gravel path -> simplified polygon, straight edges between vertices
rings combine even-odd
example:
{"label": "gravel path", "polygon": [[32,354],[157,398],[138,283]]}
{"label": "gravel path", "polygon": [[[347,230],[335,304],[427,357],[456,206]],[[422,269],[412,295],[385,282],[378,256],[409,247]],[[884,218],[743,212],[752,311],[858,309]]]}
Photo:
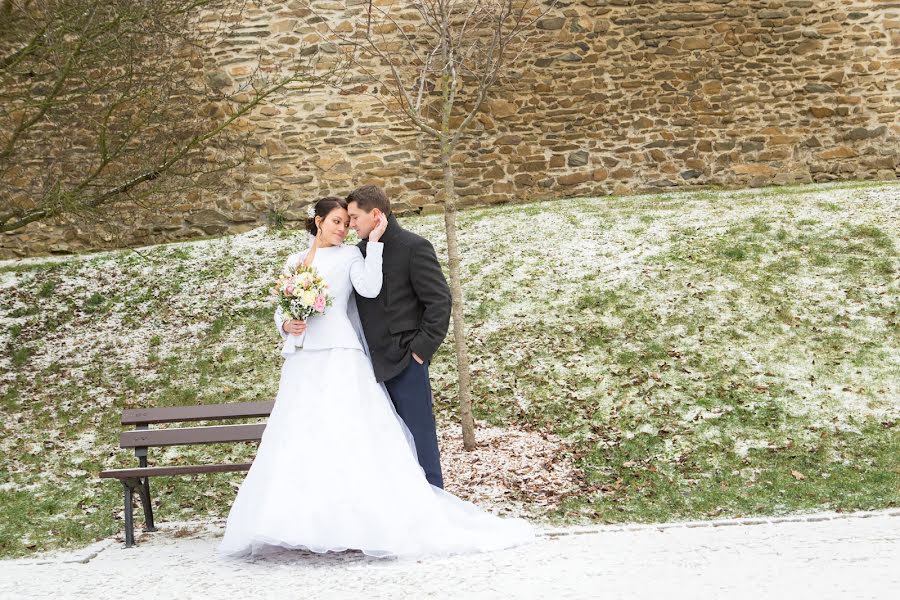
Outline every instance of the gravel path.
{"label": "gravel path", "polygon": [[144,536],[139,547],[126,550],[118,540],[107,540],[80,551],[27,559],[0,562],[0,599],[89,598],[98,600],[128,598],[280,599],[291,598],[550,598],[557,600],[580,598],[625,599],[659,598],[846,599],[900,599],[900,510],[845,514],[824,513],[780,519],[753,519],[658,525],[546,529],[533,545],[499,552],[422,561],[378,560],[355,553],[333,555],[287,552],[254,561],[221,561],[214,554],[223,523],[163,525],[159,533]]}

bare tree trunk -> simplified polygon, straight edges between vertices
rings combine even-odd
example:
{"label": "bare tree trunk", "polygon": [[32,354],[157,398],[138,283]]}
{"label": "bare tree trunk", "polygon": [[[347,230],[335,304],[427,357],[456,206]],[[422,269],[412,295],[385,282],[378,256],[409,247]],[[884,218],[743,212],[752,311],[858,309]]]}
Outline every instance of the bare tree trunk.
{"label": "bare tree trunk", "polygon": [[450,160],[451,150],[449,143],[446,139],[442,141],[441,164],[443,172],[445,193],[444,212],[447,242],[452,306],[452,320],[458,372],[459,396],[459,407],[462,426],[464,450],[470,451],[475,449],[474,419],[472,409],[470,369],[465,332],[463,308],[464,308],[460,271],[460,258],[457,235],[457,212],[454,174]]}
{"label": "bare tree trunk", "polygon": [[[449,262],[453,328],[458,371],[459,405],[465,450],[473,450],[476,446],[471,391],[471,378],[466,340],[457,228],[457,201],[451,157],[464,132],[477,116],[492,87],[523,52],[527,35],[541,18],[556,6],[557,0],[498,0],[491,2],[476,0],[414,0],[404,3],[376,2],[369,0],[365,24],[358,24],[359,33],[347,35],[331,30],[342,43],[359,51],[353,53],[353,63],[364,75],[379,83],[370,94],[398,121],[414,127],[440,144],[440,160],[443,177],[445,220]],[[423,25],[414,32],[406,32],[407,12],[411,7]],[[401,32],[397,38],[374,32],[383,28]],[[441,95],[439,115],[431,96]],[[357,88],[343,88],[340,93],[360,93]],[[440,115],[440,127],[433,121]],[[372,57],[379,67],[371,67]]]}

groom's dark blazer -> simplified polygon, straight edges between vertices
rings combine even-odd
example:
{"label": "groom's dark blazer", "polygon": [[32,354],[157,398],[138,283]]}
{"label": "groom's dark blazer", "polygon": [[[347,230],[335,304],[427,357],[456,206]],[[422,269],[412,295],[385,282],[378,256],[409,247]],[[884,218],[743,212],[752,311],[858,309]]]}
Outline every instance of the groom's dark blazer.
{"label": "groom's dark blazer", "polygon": [[[429,362],[447,334],[451,309],[450,291],[431,243],[424,238],[402,228],[394,216],[389,214],[387,227],[380,240],[383,244],[383,283],[381,293],[375,298],[366,298],[356,295],[356,300],[377,380],[382,383],[400,374],[408,365],[413,352],[424,361]],[[367,239],[357,244],[365,257],[367,249]]]}

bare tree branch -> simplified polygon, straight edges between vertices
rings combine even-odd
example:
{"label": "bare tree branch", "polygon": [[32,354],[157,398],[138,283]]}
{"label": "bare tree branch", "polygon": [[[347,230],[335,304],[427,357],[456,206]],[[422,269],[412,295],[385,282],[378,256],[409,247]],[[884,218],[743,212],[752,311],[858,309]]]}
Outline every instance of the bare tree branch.
{"label": "bare tree branch", "polygon": [[[351,50],[354,68],[380,84],[381,89],[392,101],[377,97],[390,116],[436,140],[443,177],[443,197],[452,303],[452,318],[459,382],[459,400],[464,446],[469,451],[475,447],[468,353],[465,335],[459,247],[457,236],[455,175],[452,162],[455,149],[512,61],[518,58],[527,44],[527,36],[535,22],[555,6],[555,0],[540,8],[537,0],[414,0],[402,3],[402,9],[413,7],[421,20],[408,32],[394,16],[397,6],[369,4],[364,25],[357,27],[358,36],[331,35]],[[433,105],[425,99],[430,95],[440,95],[436,127],[431,125]],[[387,29],[379,24],[390,24],[400,32],[389,40],[381,33]],[[368,63],[371,56],[379,63],[373,67]],[[355,93],[355,88],[343,88],[342,92]]]}
{"label": "bare tree branch", "polygon": [[[253,99],[243,104],[225,120],[211,130],[195,136],[154,168],[136,175],[114,187],[81,202],[79,209],[95,209],[113,201],[119,196],[130,192],[144,183],[150,182],[169,172],[192,151],[219,134],[274,94],[285,88],[288,84],[300,80],[295,76],[289,76],[275,85],[257,93]],[[15,230],[32,222],[52,217],[64,212],[66,208],[63,203],[52,207],[33,210],[22,214],[11,211],[0,213],[0,232]],[[108,163],[104,163],[79,185],[75,192],[83,190]],[[181,175],[192,175],[191,171]]]}
{"label": "bare tree branch", "polygon": [[[107,216],[114,205],[137,202],[154,210],[165,209],[173,190],[206,189],[227,170],[245,162],[244,134],[234,126],[259,105],[333,77],[335,69],[313,72],[308,64],[290,58],[257,71],[237,83],[209,84],[201,56],[222,34],[221,27],[237,27],[244,0],[7,0],[0,2],[0,199],[0,231],[13,231],[40,220],[67,215],[87,219],[101,207]],[[197,21],[200,11],[213,11],[214,19]]]}

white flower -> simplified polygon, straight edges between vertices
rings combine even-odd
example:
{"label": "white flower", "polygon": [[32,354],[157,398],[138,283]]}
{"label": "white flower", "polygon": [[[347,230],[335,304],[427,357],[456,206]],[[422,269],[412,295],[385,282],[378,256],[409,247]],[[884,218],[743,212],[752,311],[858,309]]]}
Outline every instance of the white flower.
{"label": "white flower", "polygon": [[302,293],[300,297],[304,305],[308,306],[312,306],[315,302],[316,294],[315,290],[306,290]]}

